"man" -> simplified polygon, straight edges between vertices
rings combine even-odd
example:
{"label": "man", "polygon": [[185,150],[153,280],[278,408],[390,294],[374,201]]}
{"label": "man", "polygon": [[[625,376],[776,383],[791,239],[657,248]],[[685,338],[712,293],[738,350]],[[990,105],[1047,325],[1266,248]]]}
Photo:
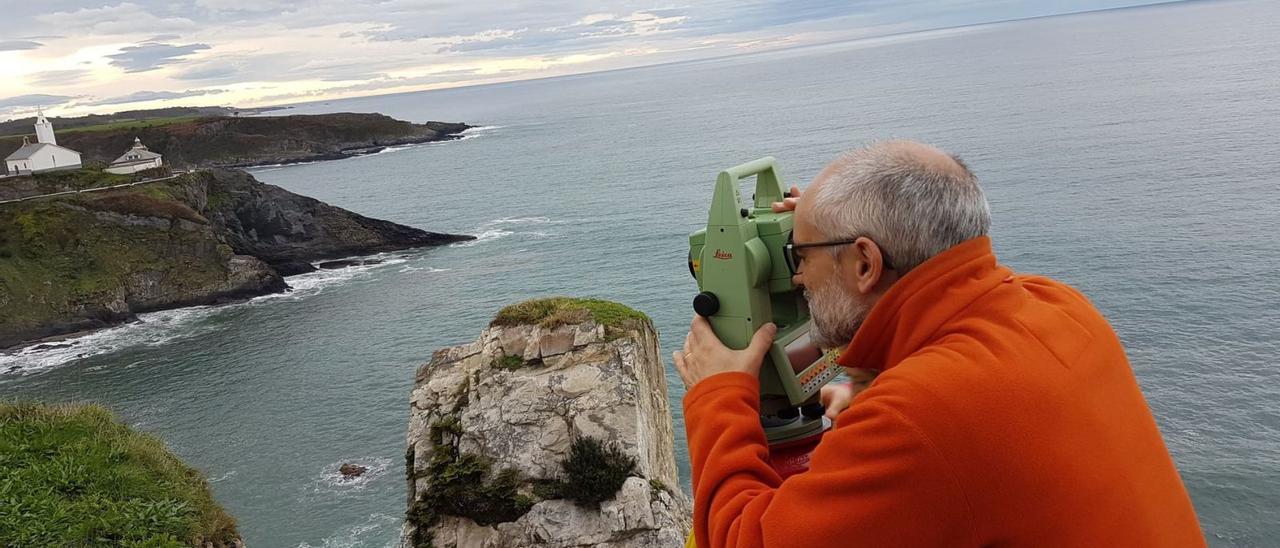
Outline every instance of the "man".
{"label": "man", "polygon": [[920,143],[895,140],[852,152],[828,166],[799,200],[775,205],[775,209],[795,209],[794,241],[800,261],[793,281],[806,289],[819,346],[844,349],[840,365],[881,371],[873,383],[854,398],[849,387],[825,389],[822,399],[837,420],[813,453],[809,471],[782,481],[767,463],[767,444],[758,419],[758,370],[776,329],[770,324],[759,330],[746,350],[723,347],[705,320],[696,316],[683,351],[675,353],[675,364],[688,388],[684,403],[693,474],[696,546],[828,547],[837,546],[1204,546],[1204,540],[1191,504],[1113,330],[1081,293],[1051,279],[1016,274],[997,263],[988,239],[989,207],[973,173],[957,158]]}

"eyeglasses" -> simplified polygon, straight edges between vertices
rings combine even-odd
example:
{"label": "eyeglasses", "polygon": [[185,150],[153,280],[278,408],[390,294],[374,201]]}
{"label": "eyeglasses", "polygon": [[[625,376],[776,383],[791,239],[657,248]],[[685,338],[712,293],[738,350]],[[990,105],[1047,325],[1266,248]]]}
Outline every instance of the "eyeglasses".
{"label": "eyeglasses", "polygon": [[[799,268],[802,260],[796,251],[803,248],[808,248],[827,247],[841,245],[845,245],[855,243],[860,236],[849,239],[797,244],[793,240],[793,235],[789,235],[787,243],[783,246],[783,254],[788,267],[792,275],[798,274]],[[890,270],[894,269],[886,252],[881,247],[880,252],[882,257],[884,269]]]}

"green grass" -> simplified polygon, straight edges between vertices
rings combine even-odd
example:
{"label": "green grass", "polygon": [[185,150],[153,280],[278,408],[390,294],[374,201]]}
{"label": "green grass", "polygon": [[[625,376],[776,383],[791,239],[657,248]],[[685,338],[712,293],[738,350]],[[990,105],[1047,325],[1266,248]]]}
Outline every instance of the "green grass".
{"label": "green grass", "polygon": [[41,173],[33,175],[36,181],[51,192],[66,190],[75,190],[110,186],[129,183],[133,181],[132,176],[107,173],[98,169],[86,168],[79,169]]}
{"label": "green grass", "polygon": [[621,329],[632,329],[638,326],[651,323],[649,318],[644,314],[621,304],[599,299],[559,297],[530,300],[502,308],[492,321],[490,326],[511,326],[536,324],[545,327],[553,327],[576,324],[591,319],[604,326]]}
{"label": "green grass", "polygon": [[206,479],[167,450],[157,437],[136,432],[116,419],[107,409],[97,405],[48,405],[28,403],[0,404],[0,546],[140,546],[155,547],[188,546],[211,542],[216,546],[227,546],[238,537],[234,521],[213,500]]}
{"label": "green grass", "polygon": [[181,116],[179,117],[167,117],[144,119],[140,119],[122,120],[108,123],[64,129],[59,130],[59,133],[89,132],[98,131],[107,131],[121,129],[138,129],[163,126],[178,123],[193,121],[203,116]]}

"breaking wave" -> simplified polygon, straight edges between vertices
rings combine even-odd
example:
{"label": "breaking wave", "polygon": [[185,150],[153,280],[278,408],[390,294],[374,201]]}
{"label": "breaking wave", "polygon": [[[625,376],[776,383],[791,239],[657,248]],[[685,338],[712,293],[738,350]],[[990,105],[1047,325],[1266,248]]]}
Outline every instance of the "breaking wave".
{"label": "breaking wave", "polygon": [[243,302],[221,305],[190,307],[139,314],[136,321],[89,332],[32,344],[9,351],[0,352],[0,376],[33,374],[76,361],[129,348],[161,346],[221,329],[219,322],[207,320],[234,308],[267,306],[278,302],[302,300],[322,293],[331,288],[362,279],[370,279],[375,271],[402,264],[397,273],[433,273],[447,270],[414,263],[424,260],[391,253],[385,253],[361,258],[381,262],[330,270],[323,270],[286,277],[291,291],[259,296]]}
{"label": "breaking wave", "polygon": [[511,236],[528,239],[540,239],[555,236],[556,232],[543,229],[539,230],[526,230],[526,226],[539,226],[560,225],[570,222],[563,220],[554,220],[547,217],[520,217],[495,219],[484,223],[475,229],[476,239],[452,244],[451,247],[471,247]]}

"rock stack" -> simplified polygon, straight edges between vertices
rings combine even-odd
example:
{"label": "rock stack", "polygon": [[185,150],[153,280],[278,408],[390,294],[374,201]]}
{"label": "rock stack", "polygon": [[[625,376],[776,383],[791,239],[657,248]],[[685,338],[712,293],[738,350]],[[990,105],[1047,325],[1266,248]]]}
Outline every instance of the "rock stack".
{"label": "rock stack", "polygon": [[646,317],[627,308],[603,301],[560,298],[532,301],[504,309],[474,343],[442,349],[418,370],[412,397],[406,459],[410,507],[401,542],[405,547],[585,547],[682,547],[690,527],[690,503],[678,486],[672,423],[656,332]]}

